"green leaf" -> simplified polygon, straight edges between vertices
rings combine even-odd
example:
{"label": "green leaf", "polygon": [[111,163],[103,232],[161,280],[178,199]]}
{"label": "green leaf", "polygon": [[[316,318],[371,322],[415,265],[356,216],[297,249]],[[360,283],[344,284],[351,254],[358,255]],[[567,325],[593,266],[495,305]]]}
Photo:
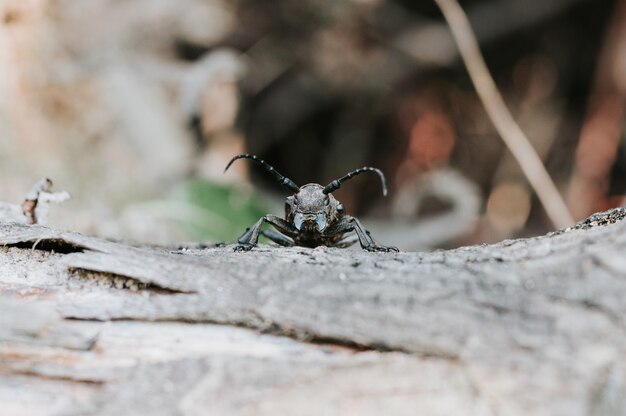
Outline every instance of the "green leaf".
{"label": "green leaf", "polygon": [[195,239],[231,242],[236,240],[242,233],[262,216],[268,213],[266,205],[262,202],[262,198],[258,193],[235,187],[221,185],[201,180],[192,180],[182,185],[175,193],[173,198],[182,203],[179,208],[183,211],[176,218]]}

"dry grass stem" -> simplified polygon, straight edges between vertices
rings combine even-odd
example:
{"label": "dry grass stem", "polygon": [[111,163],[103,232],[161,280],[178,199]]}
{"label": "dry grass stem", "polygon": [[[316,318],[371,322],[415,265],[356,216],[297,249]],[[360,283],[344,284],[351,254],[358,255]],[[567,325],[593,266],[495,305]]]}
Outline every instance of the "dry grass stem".
{"label": "dry grass stem", "polygon": [[534,148],[509,111],[491,76],[480,51],[479,46],[466,14],[456,0],[435,0],[449,25],[462,57],[481,100],[489,116],[506,145],[516,159],[543,206],[548,216],[555,227],[561,228],[570,226],[574,224],[574,220],[557,188]]}

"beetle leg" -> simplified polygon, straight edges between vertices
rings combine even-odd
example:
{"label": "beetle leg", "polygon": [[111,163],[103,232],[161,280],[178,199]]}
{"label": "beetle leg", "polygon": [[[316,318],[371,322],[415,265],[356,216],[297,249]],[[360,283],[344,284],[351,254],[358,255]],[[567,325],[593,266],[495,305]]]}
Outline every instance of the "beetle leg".
{"label": "beetle leg", "polygon": [[236,251],[248,251],[257,244],[262,225],[265,221],[275,227],[278,231],[291,237],[297,235],[298,230],[285,220],[274,215],[265,215],[258,220],[254,225],[247,229],[245,233],[238,239],[238,244],[235,248]]}
{"label": "beetle leg", "polygon": [[333,247],[342,248],[346,248],[351,246],[357,242],[358,240],[357,236],[353,235],[350,235],[350,236],[343,238],[335,243],[334,245],[333,243]]}
{"label": "beetle leg", "polygon": [[359,239],[361,246],[366,250],[371,251],[394,252],[399,252],[399,249],[397,247],[389,246],[385,246],[376,244],[372,238],[369,231],[365,229],[361,222],[355,217],[350,217],[352,222],[354,225],[354,229]]}
{"label": "beetle leg", "polygon": [[329,230],[329,233],[334,235],[351,231],[355,232],[362,248],[369,251],[398,252],[398,248],[390,246],[384,246],[376,244],[369,233],[357,218],[349,216],[345,216],[332,230]]}
{"label": "beetle leg", "polygon": [[272,230],[261,230],[261,234],[272,241],[282,246],[287,247],[291,247],[295,245],[295,244],[292,240],[276,231]]}

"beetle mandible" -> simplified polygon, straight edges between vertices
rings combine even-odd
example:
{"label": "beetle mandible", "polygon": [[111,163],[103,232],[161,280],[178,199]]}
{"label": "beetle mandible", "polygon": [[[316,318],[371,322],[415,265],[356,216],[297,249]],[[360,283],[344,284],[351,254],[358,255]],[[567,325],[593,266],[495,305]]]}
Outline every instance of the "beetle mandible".
{"label": "beetle mandible", "polygon": [[[225,173],[235,160],[244,158],[251,159],[257,162],[276,178],[281,185],[294,194],[286,198],[285,207],[285,219],[269,214],[262,217],[239,238],[235,251],[247,251],[256,246],[260,234],[282,246],[294,246],[315,247],[319,246],[340,247],[348,247],[357,241],[345,234],[354,231],[362,248],[369,251],[395,252],[400,251],[395,247],[379,245],[372,238],[369,233],[357,218],[346,214],[342,203],[335,199],[332,192],[340,188],[343,182],[365,172],[376,172],[382,181],[383,195],[387,194],[386,180],[383,173],[378,169],[371,167],[363,167],[355,170],[338,179],[334,180],[325,186],[319,184],[311,183],[299,187],[290,179],[277,172],[273,167],[263,160],[253,154],[239,154],[231,159],[224,171]],[[264,222],[270,224],[279,231],[269,230],[260,230]]]}

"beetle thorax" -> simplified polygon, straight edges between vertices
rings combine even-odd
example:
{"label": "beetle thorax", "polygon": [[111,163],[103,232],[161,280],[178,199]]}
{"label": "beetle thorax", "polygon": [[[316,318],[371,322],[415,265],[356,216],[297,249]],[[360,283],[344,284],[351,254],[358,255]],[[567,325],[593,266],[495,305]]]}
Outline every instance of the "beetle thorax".
{"label": "beetle thorax", "polygon": [[308,184],[301,187],[299,192],[295,196],[296,209],[301,212],[311,212],[311,213],[323,211],[328,206],[329,196],[323,193],[323,186],[316,184]]}

